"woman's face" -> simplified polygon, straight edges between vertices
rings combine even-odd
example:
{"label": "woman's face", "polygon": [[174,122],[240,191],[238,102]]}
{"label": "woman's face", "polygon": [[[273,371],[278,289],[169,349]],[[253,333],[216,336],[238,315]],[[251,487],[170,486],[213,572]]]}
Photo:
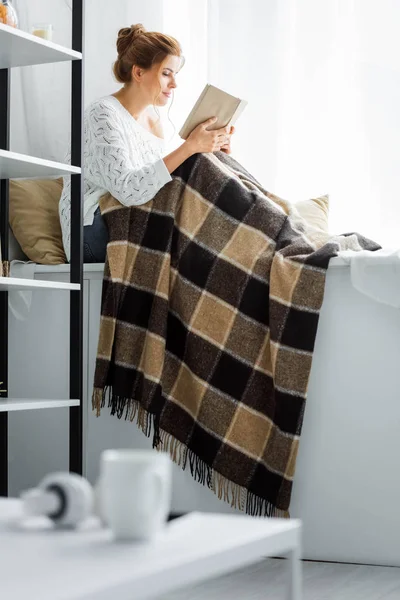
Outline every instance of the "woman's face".
{"label": "woman's face", "polygon": [[149,97],[149,103],[158,106],[165,106],[172,97],[173,90],[177,87],[176,76],[181,66],[182,61],[181,57],[171,55],[166,58],[161,65],[159,63],[154,66],[143,74],[142,80]]}

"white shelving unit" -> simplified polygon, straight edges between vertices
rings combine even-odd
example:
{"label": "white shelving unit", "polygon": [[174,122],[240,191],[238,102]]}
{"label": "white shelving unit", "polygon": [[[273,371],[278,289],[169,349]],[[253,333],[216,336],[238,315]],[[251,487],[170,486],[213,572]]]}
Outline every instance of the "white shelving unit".
{"label": "white shelving unit", "polygon": [[[65,61],[82,60],[82,54],[32,35],[20,30],[4,25],[0,23],[0,69],[43,64]],[[72,174],[80,174],[81,170],[79,167],[0,149],[0,179],[44,178],[57,177]],[[34,280],[26,280],[8,277],[9,278],[0,278],[0,291],[9,290],[38,290],[53,289],[69,291],[80,289],[80,285],[60,282],[53,282]]]}
{"label": "white shelving unit", "polygon": [[20,30],[9,27],[0,23],[0,69],[35,65],[69,61],[82,59],[82,54],[72,50],[42,39]]}
{"label": "white shelving unit", "polygon": [[[72,68],[72,154],[79,165],[81,154],[81,128],[83,107],[82,100],[83,83],[81,62],[82,53],[42,39],[20,30],[0,23],[0,212],[1,233],[6,244],[8,237],[8,180],[57,177],[67,175],[81,175],[81,168],[44,159],[16,153],[9,150],[10,106],[9,94],[10,88],[9,70],[13,68],[69,61],[74,61]],[[7,341],[7,318],[8,304],[6,292],[17,290],[64,290],[71,293],[70,308],[70,396],[77,398],[82,398],[82,368],[81,364],[82,342],[82,291],[80,283],[71,283],[23,279],[12,277],[0,277],[1,306],[0,355],[0,389],[8,386],[1,384],[7,377],[8,348]],[[7,412],[69,407],[69,447],[70,469],[80,473],[82,468],[82,408],[80,399],[20,399],[0,397],[0,494],[7,494],[8,460],[8,451],[7,447],[8,429]],[[78,257],[82,255],[76,249],[81,239],[79,231],[82,226],[82,218],[79,213],[82,190],[81,183],[75,177],[72,195],[73,213],[73,240],[71,270],[73,281],[82,281],[82,267]],[[72,46],[80,50],[83,46],[84,0],[72,0]]]}
{"label": "white shelving unit", "polygon": [[55,408],[61,408],[75,406],[79,406],[80,402],[79,400],[70,400],[54,399],[50,400],[32,399],[17,399],[7,398],[5,399],[0,399],[0,412],[22,411]]}

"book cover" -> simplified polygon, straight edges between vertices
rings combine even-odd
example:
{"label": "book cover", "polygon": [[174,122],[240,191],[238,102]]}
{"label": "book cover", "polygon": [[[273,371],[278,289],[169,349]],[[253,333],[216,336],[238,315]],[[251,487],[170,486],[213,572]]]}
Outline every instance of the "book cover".
{"label": "book cover", "polygon": [[186,139],[195,128],[201,123],[212,117],[217,117],[217,121],[209,128],[213,130],[219,129],[229,124],[233,125],[243,111],[247,104],[246,101],[231,95],[221,89],[207,83],[186,120],[179,133],[181,138]]}

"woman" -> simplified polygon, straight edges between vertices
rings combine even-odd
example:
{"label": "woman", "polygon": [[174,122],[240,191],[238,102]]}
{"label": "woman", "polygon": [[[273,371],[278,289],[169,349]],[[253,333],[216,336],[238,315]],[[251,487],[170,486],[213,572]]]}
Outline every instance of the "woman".
{"label": "woman", "polygon": [[[222,151],[230,153],[230,138],[234,128],[225,128],[214,131],[205,129],[215,120],[210,119],[196,128],[182,145],[163,158],[164,144],[161,124],[152,107],[162,107],[167,105],[176,87],[176,76],[184,62],[180,45],[174,38],[155,32],[147,32],[141,24],[119,30],[117,42],[118,58],[114,65],[114,74],[118,82],[125,84],[118,92],[94,102],[85,112],[84,187],[84,262],[105,262],[108,233],[99,208],[99,199],[108,192],[126,206],[141,205],[151,200],[163,186],[171,180],[171,173],[194,153]],[[64,187],[60,201],[60,217],[66,256],[70,261],[70,177],[64,178]]]}

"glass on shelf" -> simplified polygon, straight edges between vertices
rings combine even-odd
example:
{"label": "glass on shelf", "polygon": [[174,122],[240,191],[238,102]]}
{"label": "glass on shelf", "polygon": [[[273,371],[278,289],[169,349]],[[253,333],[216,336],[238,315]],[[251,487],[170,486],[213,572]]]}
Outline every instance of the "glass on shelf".
{"label": "glass on shelf", "polygon": [[50,41],[52,40],[52,36],[53,30],[52,25],[48,23],[38,23],[38,24],[33,25],[31,33],[36,36],[46,40]]}
{"label": "glass on shelf", "polygon": [[17,28],[19,23],[18,20],[18,16],[16,11],[13,5],[11,0],[0,0],[0,23],[1,23]]}

